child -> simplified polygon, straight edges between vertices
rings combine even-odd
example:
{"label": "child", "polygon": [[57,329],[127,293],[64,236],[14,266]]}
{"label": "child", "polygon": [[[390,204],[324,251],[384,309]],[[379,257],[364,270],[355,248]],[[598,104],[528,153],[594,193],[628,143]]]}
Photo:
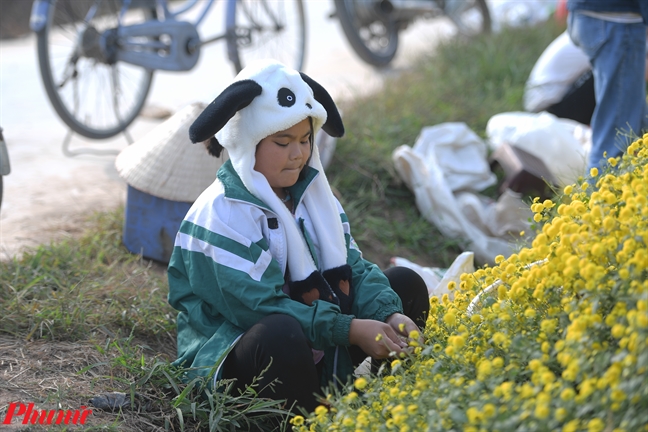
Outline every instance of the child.
{"label": "child", "polygon": [[321,128],[336,138],[345,133],[338,110],[326,90],[307,76],[270,60],[249,65],[200,115],[189,129],[192,143],[211,140],[210,152],[217,157],[224,146],[230,159],[218,170],[217,179],[195,202],[179,228],[168,270],[170,304],[178,310],[178,366],[197,368],[205,376],[216,366],[215,380],[236,378],[236,387],[243,389],[265,370],[259,384],[260,396],[283,400],[312,412],[319,405],[316,396],[329,382],[346,381],[364,358],[385,359],[391,352],[402,353],[406,348],[406,336],[424,325],[429,305],[425,283],[413,270],[395,267],[383,273],[376,265],[364,260],[350,233],[350,227],[343,210],[330,188],[312,139]]}

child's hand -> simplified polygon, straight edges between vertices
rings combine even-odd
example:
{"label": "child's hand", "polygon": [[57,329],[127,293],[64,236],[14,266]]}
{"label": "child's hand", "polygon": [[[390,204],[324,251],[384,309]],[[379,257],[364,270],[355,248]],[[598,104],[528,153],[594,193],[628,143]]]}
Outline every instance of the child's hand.
{"label": "child's hand", "polygon": [[391,352],[402,353],[407,348],[407,344],[401,339],[393,328],[389,324],[378,321],[365,319],[352,319],[349,335],[350,344],[359,346],[365,353],[373,358],[378,359],[387,358]]}
{"label": "child's hand", "polygon": [[[390,315],[385,322],[390,325],[396,333],[403,336],[407,338],[412,333],[410,332],[416,331],[420,335],[420,329],[410,318],[405,315],[398,313]],[[418,342],[422,344],[424,339],[420,336]]]}

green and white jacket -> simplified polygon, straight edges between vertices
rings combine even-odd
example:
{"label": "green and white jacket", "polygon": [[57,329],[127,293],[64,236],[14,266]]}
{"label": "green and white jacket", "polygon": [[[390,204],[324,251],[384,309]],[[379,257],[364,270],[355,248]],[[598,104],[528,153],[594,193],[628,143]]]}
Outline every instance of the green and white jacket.
{"label": "green and white jacket", "polygon": [[[277,217],[264,202],[253,196],[244,186],[229,160],[219,170],[216,181],[195,201],[180,227],[168,268],[169,292],[168,301],[178,312],[178,358],[174,364],[194,368],[195,374],[206,376],[216,370],[230,348],[242,334],[267,315],[280,313],[292,316],[300,323],[313,349],[324,351],[323,386],[336,377],[344,381],[354,372],[348,351],[350,322],[354,318],[384,320],[393,313],[402,313],[401,301],[380,269],[364,259],[350,233],[349,223],[340,204],[336,200],[344,228],[347,250],[347,263],[351,266],[354,297],[350,315],[343,315],[335,304],[320,300],[309,306],[291,299],[284,289],[287,266],[287,247],[285,233]],[[319,172],[309,166],[306,176],[290,189],[295,205],[295,219],[317,265],[319,239],[315,237],[306,207],[300,204],[301,198]]]}

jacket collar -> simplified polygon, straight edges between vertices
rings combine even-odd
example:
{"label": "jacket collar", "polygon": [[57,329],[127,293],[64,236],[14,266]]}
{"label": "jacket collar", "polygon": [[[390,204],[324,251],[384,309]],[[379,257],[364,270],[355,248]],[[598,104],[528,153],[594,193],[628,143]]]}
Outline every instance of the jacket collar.
{"label": "jacket collar", "polygon": [[[230,160],[227,160],[218,171],[217,176],[223,185],[225,193],[225,197],[233,199],[245,201],[271,211],[268,205],[250,193],[245,187],[242,181],[237,173],[234,169]],[[319,175],[319,171],[307,165],[304,178],[299,180],[296,184],[289,188],[291,194],[295,202],[295,206],[299,204],[306,191],[315,178]]]}

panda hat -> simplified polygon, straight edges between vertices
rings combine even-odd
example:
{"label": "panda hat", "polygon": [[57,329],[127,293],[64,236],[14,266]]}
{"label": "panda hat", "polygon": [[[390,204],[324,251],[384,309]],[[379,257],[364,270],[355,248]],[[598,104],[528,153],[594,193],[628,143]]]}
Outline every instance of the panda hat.
{"label": "panda hat", "polygon": [[279,218],[287,234],[290,296],[294,299],[309,304],[319,299],[339,304],[343,312],[348,313],[352,299],[351,286],[351,270],[347,263],[346,241],[338,208],[321,164],[318,148],[314,144],[309,165],[320,172],[303,195],[302,203],[307,209],[319,240],[321,273],[317,268],[306,243],[292,215],[270,186],[263,174],[254,170],[256,147],[262,139],[291,127],[307,118],[312,118],[313,137],[321,128],[333,137],[341,137],[344,133],[344,127],[339,113],[331,97],[323,87],[306,75],[273,60],[262,60],[251,64],[242,70],[228,87],[208,105],[190,127],[189,134],[193,143],[211,140],[210,151],[217,156],[221,148],[226,148],[233,167],[249,192],[268,205]]}

